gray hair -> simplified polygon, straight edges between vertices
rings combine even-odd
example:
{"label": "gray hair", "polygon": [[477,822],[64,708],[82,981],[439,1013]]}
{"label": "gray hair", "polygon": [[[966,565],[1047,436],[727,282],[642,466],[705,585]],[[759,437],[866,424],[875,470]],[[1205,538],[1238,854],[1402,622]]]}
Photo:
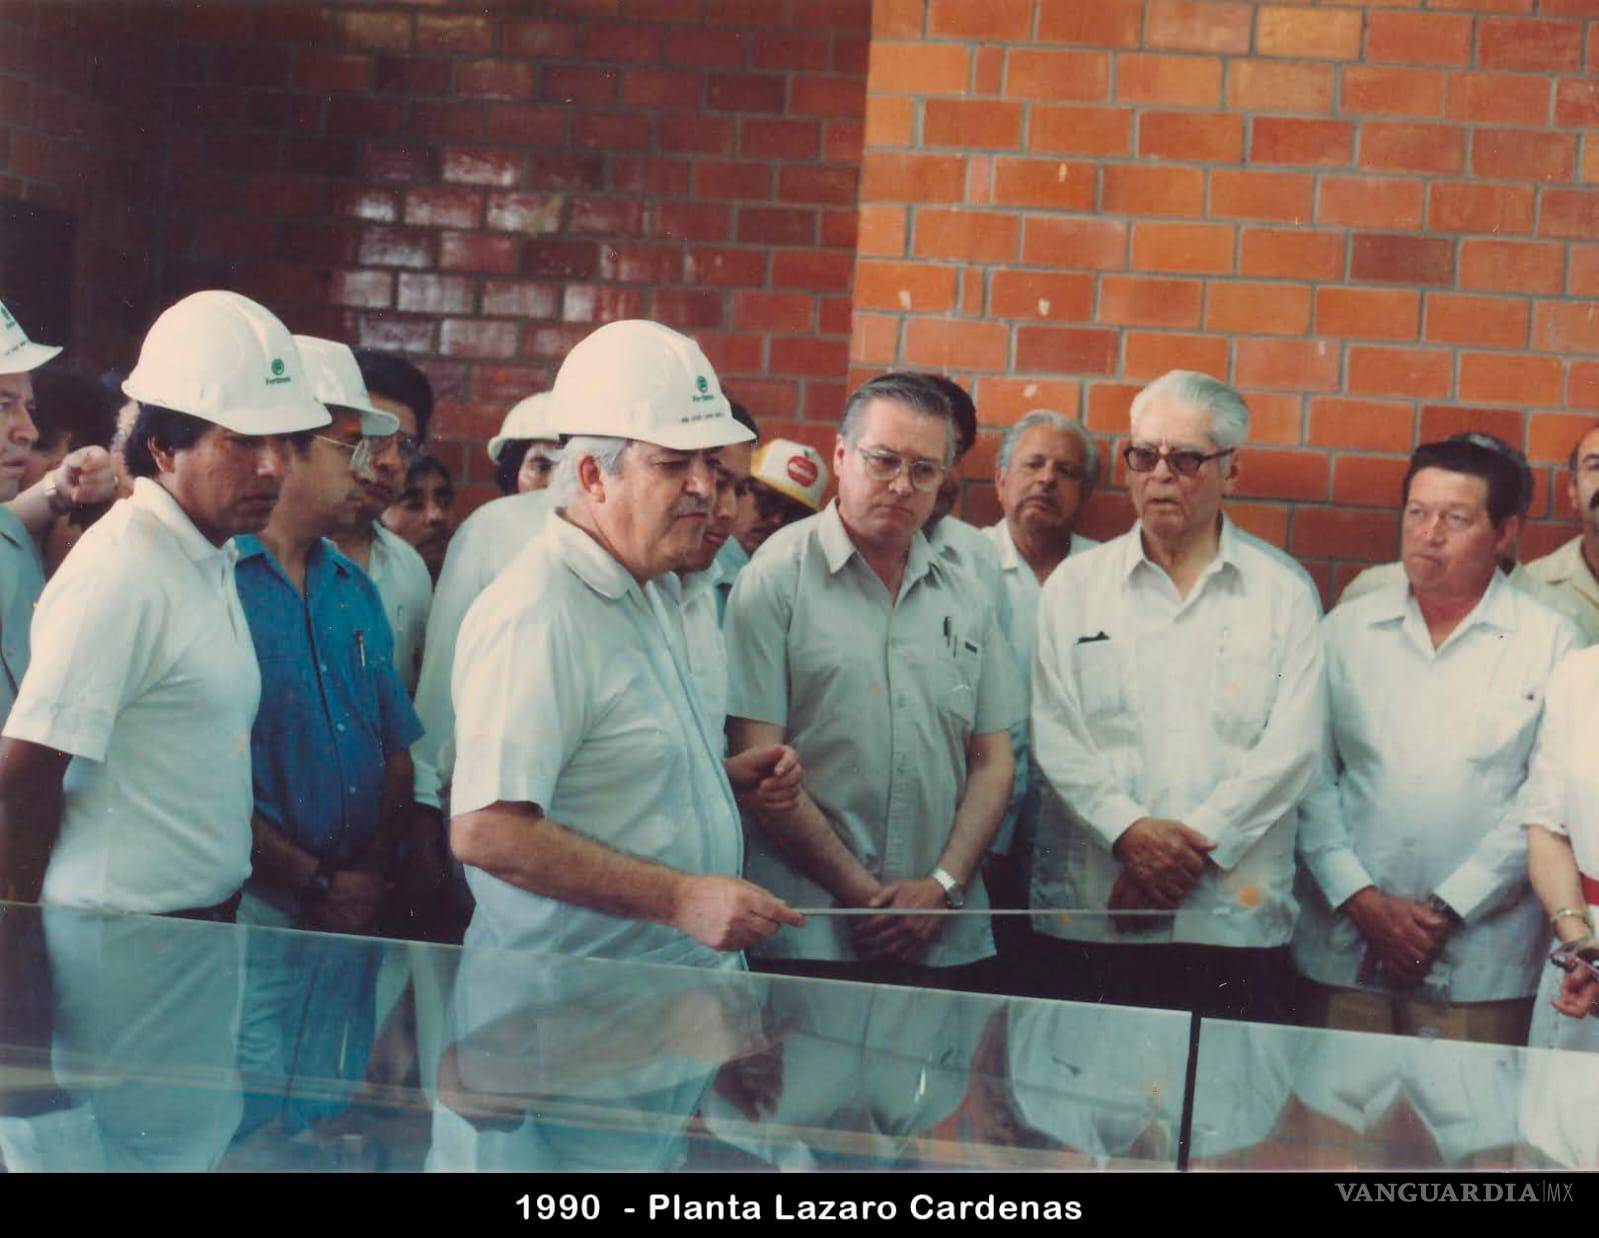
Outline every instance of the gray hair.
{"label": "gray hair", "polygon": [[946,444],[943,463],[946,467],[953,463],[956,431],[955,416],[948,394],[924,375],[912,372],[896,372],[879,375],[869,380],[853,392],[846,403],[838,433],[851,446],[858,445],[861,429],[862,410],[876,399],[889,400],[905,405],[921,415],[942,419],[946,432]]}
{"label": "gray hair", "polygon": [[614,476],[620,472],[622,457],[633,441],[625,438],[606,436],[574,436],[564,444],[549,486],[552,503],[556,510],[563,510],[579,493],[578,465],[583,458],[592,456],[604,474]]}
{"label": "gray hair", "polygon": [[998,469],[1008,469],[1015,447],[1030,430],[1038,426],[1046,426],[1068,432],[1075,436],[1083,446],[1085,478],[1090,486],[1098,484],[1100,469],[1100,459],[1098,447],[1093,438],[1081,423],[1053,410],[1038,409],[1029,412],[1009,429],[1003,437],[997,455]]}
{"label": "gray hair", "polygon": [[1208,413],[1209,433],[1217,448],[1222,450],[1235,449],[1243,444],[1248,436],[1250,416],[1245,402],[1236,390],[1220,380],[1199,372],[1173,369],[1144,387],[1132,401],[1129,417],[1129,427],[1136,426],[1141,413],[1154,399],[1165,398]]}

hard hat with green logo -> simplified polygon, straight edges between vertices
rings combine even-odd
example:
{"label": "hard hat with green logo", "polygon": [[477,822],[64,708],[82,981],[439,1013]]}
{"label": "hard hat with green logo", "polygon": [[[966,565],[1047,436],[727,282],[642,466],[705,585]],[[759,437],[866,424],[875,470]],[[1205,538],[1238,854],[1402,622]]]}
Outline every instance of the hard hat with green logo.
{"label": "hard hat with green logo", "polygon": [[244,296],[229,291],[209,290],[190,294],[163,312],[147,332],[136,367],[123,384],[124,393],[135,400],[172,409],[222,426],[238,434],[258,436],[292,433],[328,425],[332,417],[315,397],[298,348],[284,324],[266,308]]}
{"label": "hard hat with green logo", "polygon": [[31,341],[21,326],[3,304],[0,304],[0,374],[12,374],[28,372],[42,365],[62,352],[61,347],[39,344]]}

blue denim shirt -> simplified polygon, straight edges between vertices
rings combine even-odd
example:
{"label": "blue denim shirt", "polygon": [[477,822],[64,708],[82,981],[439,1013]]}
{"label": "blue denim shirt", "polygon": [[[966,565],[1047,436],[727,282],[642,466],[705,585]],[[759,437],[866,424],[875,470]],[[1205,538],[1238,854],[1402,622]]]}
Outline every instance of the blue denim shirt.
{"label": "blue denim shirt", "polygon": [[255,645],[262,680],[261,701],[251,738],[255,808],[295,843],[316,855],[347,862],[358,855],[379,829],[385,759],[414,742],[423,731],[392,662],[393,639],[375,586],[359,568],[325,541],[313,546],[309,556],[303,598],[256,536],[242,535],[235,539],[238,550],[237,588]]}

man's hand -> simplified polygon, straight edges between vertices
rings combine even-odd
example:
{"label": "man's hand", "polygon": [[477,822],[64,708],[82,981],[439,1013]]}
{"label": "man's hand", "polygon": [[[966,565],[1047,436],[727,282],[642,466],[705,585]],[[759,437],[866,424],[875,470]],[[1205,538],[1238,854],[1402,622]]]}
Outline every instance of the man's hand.
{"label": "man's hand", "polygon": [[[863,958],[905,962],[919,961],[942,931],[945,923],[944,917],[924,915],[906,916],[885,915],[862,918],[854,922],[852,934],[856,948]],[[924,910],[946,910],[948,905],[945,889],[929,877],[918,879],[900,879],[884,883],[866,905],[873,908]]]}
{"label": "man's hand", "polygon": [[116,479],[111,457],[104,448],[97,446],[85,446],[66,455],[56,470],[57,494],[75,507],[108,502],[116,495]]}
{"label": "man's hand", "polygon": [[803,771],[797,752],[789,745],[777,744],[749,748],[724,760],[724,766],[739,802],[755,810],[781,813],[793,809],[799,800]]}
{"label": "man's hand", "polygon": [[390,885],[378,874],[352,869],[343,869],[335,873],[326,895],[310,902],[302,918],[302,927],[320,931],[350,934],[368,933],[374,926],[382,901],[390,892]]}
{"label": "man's hand", "polygon": [[1599,1014],[1595,1004],[1599,1002],[1599,976],[1587,966],[1580,964],[1564,977],[1559,990],[1551,1002],[1555,1009],[1572,1018],[1580,1019],[1592,1014]]}
{"label": "man's hand", "polygon": [[[1140,884],[1128,870],[1123,869],[1113,885],[1106,907],[1111,912],[1152,911],[1169,911],[1175,909],[1178,904],[1153,893]],[[1111,927],[1118,932],[1131,932],[1142,931],[1170,924],[1172,917],[1155,915],[1144,916],[1120,915],[1111,918]]]}
{"label": "man's hand", "polygon": [[774,933],[783,925],[802,927],[806,919],[780,899],[755,884],[736,878],[713,876],[684,876],[680,883],[677,897],[669,923],[691,937],[718,951],[738,951]]}
{"label": "man's hand", "polygon": [[1207,853],[1216,845],[1178,820],[1141,818],[1128,827],[1116,841],[1112,850],[1138,883],[1152,895],[1174,906],[1191,891],[1205,871]]}
{"label": "man's hand", "polygon": [[1390,981],[1402,988],[1420,984],[1441,951],[1451,925],[1446,916],[1422,903],[1387,894],[1371,885],[1356,893],[1341,908],[1355,923],[1362,936],[1376,952]]}

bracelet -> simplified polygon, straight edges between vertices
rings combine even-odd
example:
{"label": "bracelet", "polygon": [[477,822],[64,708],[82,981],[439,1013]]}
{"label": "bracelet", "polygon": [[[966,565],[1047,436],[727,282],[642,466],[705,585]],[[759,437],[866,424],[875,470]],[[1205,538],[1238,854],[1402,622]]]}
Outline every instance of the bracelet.
{"label": "bracelet", "polygon": [[1560,920],[1569,917],[1579,918],[1587,925],[1591,933],[1593,926],[1589,911],[1585,906],[1581,908],[1568,906],[1559,909],[1552,913],[1550,920],[1552,926],[1556,926]]}

